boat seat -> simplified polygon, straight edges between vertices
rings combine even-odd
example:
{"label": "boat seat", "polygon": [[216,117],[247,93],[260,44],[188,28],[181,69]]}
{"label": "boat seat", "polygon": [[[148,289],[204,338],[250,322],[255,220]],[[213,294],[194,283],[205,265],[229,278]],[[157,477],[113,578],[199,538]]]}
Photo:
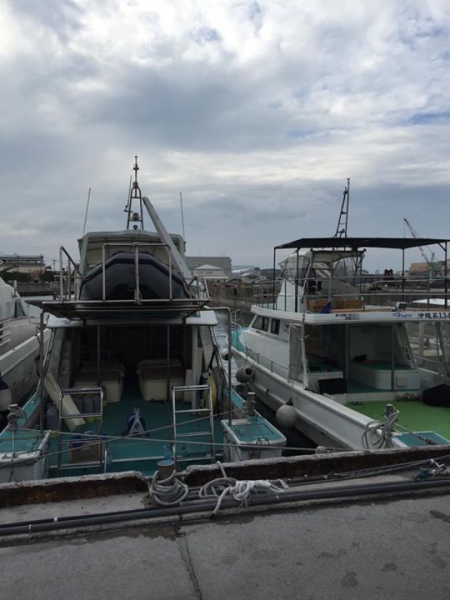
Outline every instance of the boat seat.
{"label": "boat seat", "polygon": [[[149,401],[167,400],[167,360],[163,359],[149,359],[141,361],[138,365],[136,371],[138,376],[140,389],[144,400]],[[179,360],[172,359],[170,362],[170,386],[185,386],[185,373]]]}
{"label": "boat seat", "polygon": [[97,386],[99,383],[105,390],[104,403],[116,403],[120,401],[123,389],[123,383],[121,373],[117,370],[110,371],[106,370],[101,370],[98,379],[96,371],[82,371],[78,373],[75,379],[75,386],[80,387],[88,387]]}

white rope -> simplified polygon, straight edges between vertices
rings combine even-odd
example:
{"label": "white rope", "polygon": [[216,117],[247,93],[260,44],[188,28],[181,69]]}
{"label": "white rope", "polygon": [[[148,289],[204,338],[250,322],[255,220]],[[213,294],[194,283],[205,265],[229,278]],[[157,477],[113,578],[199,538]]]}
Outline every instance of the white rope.
{"label": "white rope", "polygon": [[362,438],[363,445],[365,449],[375,448],[380,449],[384,447],[391,447],[391,440],[394,426],[400,414],[398,410],[394,409],[392,413],[387,416],[385,422],[381,422],[376,420],[368,423],[363,433]]}
{"label": "white rope", "polygon": [[153,477],[149,492],[156,503],[162,506],[172,506],[180,503],[185,499],[189,492],[189,487],[177,479],[175,470],[168,478],[162,480],[160,477],[160,472],[156,471]]}
{"label": "white rope", "polygon": [[240,504],[239,509],[243,506],[248,506],[248,502],[252,494],[261,493],[268,493],[279,494],[289,487],[283,480],[277,480],[278,486],[272,482],[267,480],[245,480],[239,481],[233,478],[227,477],[217,479],[213,480],[204,485],[199,491],[199,498],[217,498],[217,503],[212,515],[215,516],[220,509],[223,501],[227,495],[231,497]]}

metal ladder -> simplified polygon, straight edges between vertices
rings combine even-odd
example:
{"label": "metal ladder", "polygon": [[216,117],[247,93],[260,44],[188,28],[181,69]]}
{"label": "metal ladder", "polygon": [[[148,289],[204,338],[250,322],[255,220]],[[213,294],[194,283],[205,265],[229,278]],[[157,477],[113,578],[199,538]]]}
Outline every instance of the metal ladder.
{"label": "metal ladder", "polygon": [[[59,418],[59,425],[57,449],[58,453],[57,472],[59,477],[63,471],[70,469],[98,469],[99,474],[106,470],[107,445],[103,439],[103,417],[104,391],[102,387],[75,387],[60,389]],[[74,438],[77,434],[71,436],[62,434],[63,426],[63,421],[80,418],[85,419],[94,419],[98,420],[97,431],[92,434],[92,440],[90,440],[88,435],[77,440],[74,447]],[[90,395],[93,404],[93,397],[98,396],[98,406],[96,411],[94,404],[92,412],[81,411],[76,414],[63,413],[63,400],[66,395],[70,396],[76,405],[77,396],[83,397]],[[63,463],[63,453],[67,454],[71,457],[75,452],[82,453],[83,449],[88,451],[88,454],[84,460],[79,458],[72,460],[69,458],[69,462]]]}
{"label": "metal ladder", "polygon": [[[178,452],[177,448],[179,443],[183,440],[191,438],[198,438],[205,437],[210,439],[209,444],[211,448],[210,455],[204,458],[211,458],[211,462],[215,462],[214,420],[214,416],[212,400],[212,389],[210,385],[194,385],[192,386],[174,386],[172,389],[173,429],[174,438],[172,444],[172,449],[173,459],[176,464]],[[197,431],[181,432],[180,429],[184,423],[177,422],[177,416],[182,414],[189,415],[197,415],[201,418],[202,415],[209,420],[209,431]],[[177,394],[193,392],[192,406],[197,402],[197,394],[204,391],[208,406],[203,407],[195,407],[187,409],[177,410],[176,403]]]}

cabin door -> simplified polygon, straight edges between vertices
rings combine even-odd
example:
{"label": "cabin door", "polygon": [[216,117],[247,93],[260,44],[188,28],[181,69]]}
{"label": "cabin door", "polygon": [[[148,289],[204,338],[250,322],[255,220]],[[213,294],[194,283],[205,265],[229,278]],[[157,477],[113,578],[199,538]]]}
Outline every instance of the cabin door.
{"label": "cabin door", "polygon": [[308,385],[308,368],[306,356],[305,345],[304,325],[292,325],[291,323],[289,331],[289,379],[300,381],[306,386]]}

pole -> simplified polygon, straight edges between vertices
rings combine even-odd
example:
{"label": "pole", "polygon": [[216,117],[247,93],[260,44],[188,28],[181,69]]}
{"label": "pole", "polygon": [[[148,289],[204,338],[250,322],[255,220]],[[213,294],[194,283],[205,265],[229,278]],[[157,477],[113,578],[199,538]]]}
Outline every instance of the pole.
{"label": "pole", "polygon": [[83,232],[82,237],[84,237],[85,233],[85,231],[88,215],[90,199],[91,192],[91,188],[89,188],[87,202],[85,216],[84,224],[83,228]]}
{"label": "pole", "polygon": [[39,342],[40,346],[39,367],[39,384],[40,406],[40,433],[43,434],[44,428],[45,411],[44,400],[44,313],[45,312],[41,311],[40,316],[40,333]]}

